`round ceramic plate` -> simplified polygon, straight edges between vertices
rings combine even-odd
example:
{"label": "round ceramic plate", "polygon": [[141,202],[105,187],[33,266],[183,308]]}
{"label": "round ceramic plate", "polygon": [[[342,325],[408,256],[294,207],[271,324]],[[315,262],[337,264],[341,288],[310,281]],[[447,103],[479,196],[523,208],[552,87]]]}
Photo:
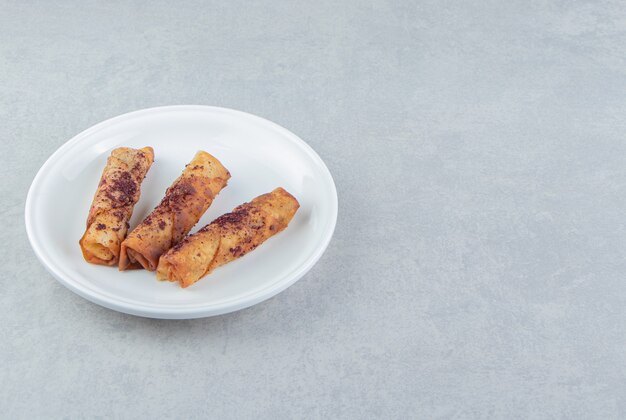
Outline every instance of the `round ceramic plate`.
{"label": "round ceramic plate", "polygon": [[[100,123],[82,132],[58,149],[42,166],[31,185],[26,202],[25,219],[28,236],[35,253],[51,274],[71,290],[93,302],[114,310],[147,317],[177,319],[198,318],[231,312],[256,304],[277,294],[302,277],[319,259],[329,243],[335,227],[338,207],[336,190],[331,174],[319,156],[303,141],[291,132],[269,121],[240,111],[208,106],[172,106],[147,109],[125,114]],[[301,207],[286,230],[271,238],[253,252],[218,269],[189,288],[183,289],[175,283],[157,281],[154,273],[143,270],[120,272],[114,267],[92,265],[84,261],[78,242],[84,231],[87,214],[103,168],[111,149],[121,146],[137,147],[152,146],[155,152],[155,161],[141,187],[141,197],[136,206],[130,223],[132,229],[158,204],[168,187],[198,150],[205,150],[218,158],[233,176],[191,233],[235,207],[281,185],[299,200]]]}

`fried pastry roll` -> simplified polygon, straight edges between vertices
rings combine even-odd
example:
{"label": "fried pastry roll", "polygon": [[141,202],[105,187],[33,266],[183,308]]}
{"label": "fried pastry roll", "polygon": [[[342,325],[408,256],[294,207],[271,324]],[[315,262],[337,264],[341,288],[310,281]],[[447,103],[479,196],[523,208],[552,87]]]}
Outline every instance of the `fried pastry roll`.
{"label": "fried pastry roll", "polygon": [[178,281],[183,288],[188,287],[218,267],[238,258],[253,250],[271,237],[287,227],[299,207],[298,201],[283,188],[277,188],[271,192],[260,196],[247,203],[238,206],[230,213],[224,214],[196,233],[189,236],[161,256],[157,270],[157,278],[161,280]]}
{"label": "fried pastry roll", "polygon": [[165,196],[157,207],[135,228],[131,231],[126,239],[122,242],[119,269],[124,270],[130,268],[144,268],[151,271],[156,269],[159,257],[169,249],[183,239],[206,211],[220,191],[225,187],[230,176],[229,172],[215,157],[203,151],[199,151],[185,168],[183,172],[167,190]]}
{"label": "fried pastry roll", "polygon": [[85,260],[93,264],[114,265],[118,263],[121,244],[125,237],[128,229],[128,222],[132,215],[134,206],[140,198],[140,186],[154,159],[154,153],[152,147],[146,147],[139,149],[121,147],[113,150],[108,159],[93,199],[87,220],[85,233],[79,242]]}

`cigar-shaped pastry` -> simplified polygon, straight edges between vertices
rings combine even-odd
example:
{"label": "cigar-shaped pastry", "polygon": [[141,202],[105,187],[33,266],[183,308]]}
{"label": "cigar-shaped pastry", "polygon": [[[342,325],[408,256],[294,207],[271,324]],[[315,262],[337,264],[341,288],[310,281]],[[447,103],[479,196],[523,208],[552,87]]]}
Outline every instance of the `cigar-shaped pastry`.
{"label": "cigar-shaped pastry", "polygon": [[131,217],[134,206],[140,198],[140,186],[154,159],[153,149],[149,147],[138,149],[121,147],[112,150],[104,169],[90,209],[86,225],[86,230],[79,242],[84,257],[87,262],[104,265],[114,265],[118,263],[121,244],[125,237],[128,229],[128,222]]}
{"label": "cigar-shaped pastry", "polygon": [[206,211],[220,191],[225,187],[230,176],[228,171],[215,157],[203,151],[199,151],[185,168],[183,172],[167,190],[165,196],[157,207],[135,228],[131,231],[126,239],[122,242],[119,269],[124,270],[130,268],[144,268],[151,271],[156,269],[159,257],[169,249],[183,239]]}
{"label": "cigar-shaped pastry", "polygon": [[216,268],[240,257],[253,250],[272,236],[286,228],[299,207],[298,201],[290,194],[282,188],[277,188],[271,192],[260,196],[245,204],[238,206],[230,213],[224,214],[196,233],[189,236],[160,257],[156,276],[160,280],[178,281],[183,289],[193,284]]}

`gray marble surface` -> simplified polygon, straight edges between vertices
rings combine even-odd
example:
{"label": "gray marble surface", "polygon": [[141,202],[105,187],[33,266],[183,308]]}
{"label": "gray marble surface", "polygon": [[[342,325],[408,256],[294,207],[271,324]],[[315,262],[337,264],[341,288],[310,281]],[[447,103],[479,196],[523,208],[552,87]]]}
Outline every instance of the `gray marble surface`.
{"label": "gray marble surface", "polygon": [[[0,293],[1,416],[5,418],[575,418],[625,418],[626,409],[626,3],[617,1],[325,1],[127,2],[0,1],[0,248],[3,271]],[[336,235],[323,258],[307,276],[280,295],[247,310],[214,318],[181,322],[144,319],[113,312],[83,300],[52,279],[36,259],[24,234],[23,211],[27,190],[38,168],[55,149],[81,130],[106,118],[141,108],[172,104],[211,104],[239,109],[268,118],[294,131],[318,151],[334,175],[341,203]]]}

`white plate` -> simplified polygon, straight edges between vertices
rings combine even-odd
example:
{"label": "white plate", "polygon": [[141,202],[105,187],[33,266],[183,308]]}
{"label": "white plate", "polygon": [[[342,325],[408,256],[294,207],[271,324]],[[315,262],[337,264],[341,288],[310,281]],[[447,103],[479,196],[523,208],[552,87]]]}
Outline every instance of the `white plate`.
{"label": "white plate", "polygon": [[[256,304],[277,294],[302,277],[320,258],[330,241],[335,227],[338,207],[336,190],[331,174],[321,159],[305,142],[289,131],[269,121],[240,111],[208,106],[168,106],[136,111],[107,120],[82,132],[62,146],[45,162],[31,185],[26,202],[25,215],[27,233],[35,253],[50,273],[71,290],[91,301],[114,310],[147,317],[175,319],[195,318],[227,313]],[[78,243],[84,231],[86,219],[93,195],[110,150],[119,146],[139,147],[152,146],[155,151],[155,161],[141,187],[141,196],[131,220],[131,229],[157,205],[166,189],[198,150],[204,150],[214,155],[230,170],[232,177],[192,232],[240,204],[281,185],[298,199],[301,206],[288,228],[249,254],[218,269],[189,288],[183,290],[175,283],[157,281],[154,273],[143,270],[120,272],[116,268],[89,264],[84,261]]]}

